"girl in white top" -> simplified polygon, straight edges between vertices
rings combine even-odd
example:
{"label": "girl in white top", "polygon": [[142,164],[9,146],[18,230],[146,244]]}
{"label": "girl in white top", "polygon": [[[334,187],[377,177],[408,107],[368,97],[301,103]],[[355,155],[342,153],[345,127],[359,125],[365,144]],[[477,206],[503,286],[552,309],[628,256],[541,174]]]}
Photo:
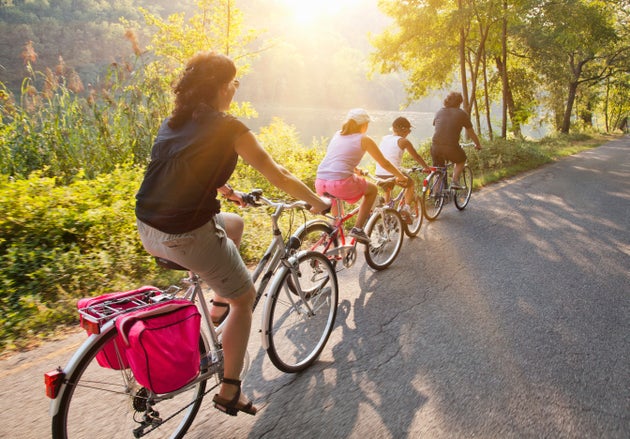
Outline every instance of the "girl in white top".
{"label": "girl in white top", "polygon": [[[414,159],[418,164],[422,166],[424,171],[428,171],[428,165],[418,153],[410,141],[406,138],[410,132],[412,127],[408,119],[404,117],[397,117],[392,124],[392,134],[384,136],[378,148],[388,160],[397,167],[400,168],[404,152],[407,151]],[[413,180],[411,180],[405,191],[405,197],[408,207],[413,199]],[[388,178],[393,175],[377,163],[376,168],[376,175],[384,178]],[[385,200],[389,202],[390,192],[385,192]]]}
{"label": "girl in white top", "polygon": [[386,170],[397,177],[397,183],[404,187],[411,180],[405,175],[382,154],[374,140],[366,135],[370,118],[367,112],[363,109],[357,108],[350,111],[341,130],[334,135],[328,146],[326,155],[318,167],[315,185],[317,193],[321,195],[329,194],[350,203],[355,203],[363,197],[357,216],[355,225],[349,235],[364,244],[368,244],[369,240],[363,229],[378,192],[377,186],[359,175],[363,172],[357,168],[366,151]]}

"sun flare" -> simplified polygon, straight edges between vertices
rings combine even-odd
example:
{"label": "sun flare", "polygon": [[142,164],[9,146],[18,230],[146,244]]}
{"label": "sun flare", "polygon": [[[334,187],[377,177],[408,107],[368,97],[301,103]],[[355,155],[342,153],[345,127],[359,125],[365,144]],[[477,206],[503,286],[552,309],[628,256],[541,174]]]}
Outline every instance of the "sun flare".
{"label": "sun flare", "polygon": [[341,12],[344,7],[357,3],[357,0],[320,0],[316,1],[300,0],[283,0],[292,19],[296,24],[303,25],[309,25],[314,23],[321,19],[335,15]]}

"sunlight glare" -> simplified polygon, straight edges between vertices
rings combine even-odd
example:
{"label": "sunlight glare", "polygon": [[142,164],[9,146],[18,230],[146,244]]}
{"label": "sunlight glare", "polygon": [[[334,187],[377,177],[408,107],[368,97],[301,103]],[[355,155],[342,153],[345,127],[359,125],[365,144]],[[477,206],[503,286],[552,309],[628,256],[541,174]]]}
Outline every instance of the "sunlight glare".
{"label": "sunlight glare", "polygon": [[341,12],[342,8],[357,3],[357,0],[320,0],[316,1],[302,0],[283,0],[283,2],[292,16],[295,23],[301,25],[309,25],[314,23],[320,19],[333,16]]}

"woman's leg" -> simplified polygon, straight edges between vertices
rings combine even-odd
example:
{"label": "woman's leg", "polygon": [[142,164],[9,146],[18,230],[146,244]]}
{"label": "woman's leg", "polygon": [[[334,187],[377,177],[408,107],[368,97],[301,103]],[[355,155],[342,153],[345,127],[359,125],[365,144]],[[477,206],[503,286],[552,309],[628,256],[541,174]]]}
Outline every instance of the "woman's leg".
{"label": "woman's leg", "polygon": [[[237,248],[239,248],[244,228],[244,222],[242,218],[236,214],[232,213],[222,212],[221,215],[222,224],[228,237],[233,241]],[[213,305],[210,311],[212,321],[218,324],[232,309],[224,305]],[[215,295],[212,303],[219,303],[226,304],[227,300]]]}
{"label": "woman's leg", "polygon": [[361,202],[355,225],[355,227],[362,229],[370,213],[375,200],[378,193],[378,189],[376,185],[370,182],[368,182],[363,198]]}
{"label": "woman's leg", "polygon": [[[222,340],[224,352],[224,378],[240,380],[240,373],[242,369],[250,332],[252,320],[252,311],[255,294],[255,288],[251,287],[246,293],[234,299],[220,299],[228,302],[230,306],[230,313],[225,324],[225,328],[223,332]],[[219,395],[226,400],[230,400],[234,397],[238,390],[236,386],[228,384],[222,384]],[[239,401],[244,405],[248,402],[247,398],[242,393]]]}
{"label": "woman's leg", "polygon": [[223,226],[228,236],[235,244],[239,249],[244,227],[244,221],[239,215],[232,213],[223,212],[220,214],[223,220]]}

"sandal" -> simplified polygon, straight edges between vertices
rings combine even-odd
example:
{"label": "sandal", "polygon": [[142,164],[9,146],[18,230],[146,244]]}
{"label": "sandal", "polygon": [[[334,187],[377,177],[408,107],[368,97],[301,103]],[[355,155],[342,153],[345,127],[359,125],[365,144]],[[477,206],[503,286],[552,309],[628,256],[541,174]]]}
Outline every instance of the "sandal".
{"label": "sandal", "polygon": [[211,300],[210,303],[214,306],[220,307],[227,308],[227,309],[218,320],[212,320],[212,322],[215,327],[221,325],[225,320],[229,314],[230,310],[230,306],[228,303],[213,301],[215,300]]}
{"label": "sandal", "polygon": [[214,407],[227,414],[235,417],[239,411],[252,415],[257,414],[257,408],[253,406],[251,401],[244,405],[239,403],[239,400],[241,392],[241,381],[227,378],[224,378],[222,383],[231,385],[238,386],[238,390],[232,400],[228,400],[217,394],[213,397]]}

